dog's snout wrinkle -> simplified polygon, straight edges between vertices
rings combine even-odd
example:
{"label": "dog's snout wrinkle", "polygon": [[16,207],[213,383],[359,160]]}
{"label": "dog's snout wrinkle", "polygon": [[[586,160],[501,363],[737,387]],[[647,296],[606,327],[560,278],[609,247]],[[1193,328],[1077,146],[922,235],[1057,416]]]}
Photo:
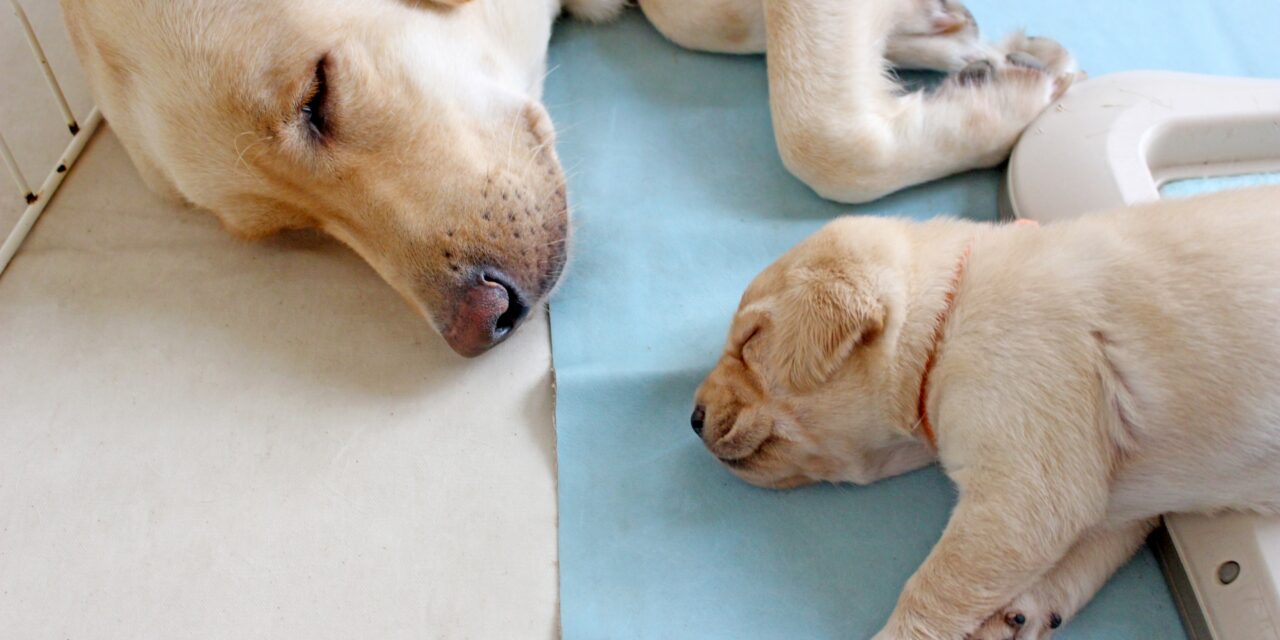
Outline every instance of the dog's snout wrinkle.
{"label": "dog's snout wrinkle", "polygon": [[747,453],[734,457],[727,457],[717,456],[720,461],[731,468],[740,470],[745,469],[751,465],[752,461],[760,459],[769,449],[777,439],[774,435],[770,434],[753,449]]}
{"label": "dog's snout wrinkle", "polygon": [[730,427],[710,445],[714,454],[721,460],[742,460],[756,453],[766,441],[773,437],[772,428],[761,428],[759,416],[751,412],[743,411],[734,416]]}

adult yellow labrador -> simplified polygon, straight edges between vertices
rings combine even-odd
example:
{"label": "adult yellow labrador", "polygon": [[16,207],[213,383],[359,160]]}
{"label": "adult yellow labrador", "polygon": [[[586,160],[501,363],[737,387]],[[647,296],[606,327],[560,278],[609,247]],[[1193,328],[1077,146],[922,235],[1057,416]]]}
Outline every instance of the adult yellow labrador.
{"label": "adult yellow labrador", "polygon": [[1078,611],[1141,543],[1161,513],[1230,510],[1280,512],[1280,187],[1153,204],[1034,229],[941,219],[923,224],[884,218],[847,218],[833,222],[759,274],[742,298],[723,357],[697,393],[692,426],[710,451],[742,479],[767,487],[791,487],[814,482],[868,483],[939,461],[959,488],[959,501],[940,541],[904,590],[881,639],[1042,639]]}
{"label": "adult yellow labrador", "polygon": [[[562,9],[597,21],[618,13],[622,0],[61,0],[66,20],[99,105],[152,189],[214,212],[232,233],[251,239],[284,229],[321,228],[355,249],[463,355],[475,356],[505,339],[552,290],[565,266],[569,227],[563,174],[554,149],[554,129],[540,98],[549,34]],[[850,201],[871,199],[911,184],[1002,160],[1025,125],[1069,84],[1075,73],[1070,56],[1053,41],[1015,36],[999,46],[983,43],[967,10],[948,0],[644,0],[640,5],[656,26],[680,44],[714,51],[759,52],[769,41],[771,89],[779,146],[788,167],[825,196]],[[901,94],[884,73],[887,64],[955,71],[955,79],[933,92]]]}

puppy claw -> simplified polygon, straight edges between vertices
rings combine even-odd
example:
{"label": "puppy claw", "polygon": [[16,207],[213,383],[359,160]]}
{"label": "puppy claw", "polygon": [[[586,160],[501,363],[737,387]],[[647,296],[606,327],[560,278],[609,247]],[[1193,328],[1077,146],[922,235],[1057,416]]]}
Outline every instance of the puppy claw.
{"label": "puppy claw", "polygon": [[1006,60],[1011,64],[1041,70],[1054,75],[1079,72],[1077,64],[1074,58],[1065,47],[1051,38],[1028,36],[1020,32],[1016,32],[1005,39],[1000,49],[1007,53]]}
{"label": "puppy claw", "polygon": [[1015,66],[1026,68],[1038,71],[1043,71],[1047,70],[1046,65],[1038,59],[1028,53],[1020,51],[1016,51],[1008,54],[1006,57],[1007,62]]}
{"label": "puppy claw", "polygon": [[955,77],[958,83],[965,86],[974,86],[983,84],[992,78],[995,72],[995,67],[993,63],[988,60],[982,59],[970,63],[958,72]]}

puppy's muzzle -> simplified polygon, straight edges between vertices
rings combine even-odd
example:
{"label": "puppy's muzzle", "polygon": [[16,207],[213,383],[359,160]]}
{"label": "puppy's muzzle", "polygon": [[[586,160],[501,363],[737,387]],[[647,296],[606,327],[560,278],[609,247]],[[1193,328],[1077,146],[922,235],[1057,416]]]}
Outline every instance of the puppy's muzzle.
{"label": "puppy's muzzle", "polygon": [[772,420],[764,419],[754,412],[746,414],[746,420],[742,421],[744,414],[736,411],[732,416],[716,416],[711,425],[707,425],[707,411],[705,406],[697,404],[690,418],[690,423],[693,431],[703,442],[707,449],[723,463],[735,467],[740,467],[760,449],[771,436]]}

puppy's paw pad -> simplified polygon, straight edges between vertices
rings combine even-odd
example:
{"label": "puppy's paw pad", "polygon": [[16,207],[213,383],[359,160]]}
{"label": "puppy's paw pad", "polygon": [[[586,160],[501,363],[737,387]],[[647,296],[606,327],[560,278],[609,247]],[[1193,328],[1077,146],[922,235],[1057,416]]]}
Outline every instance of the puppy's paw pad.
{"label": "puppy's paw pad", "polygon": [[896,34],[910,36],[935,36],[958,37],[966,39],[976,39],[978,35],[978,27],[973,15],[963,4],[955,0],[915,0],[913,9],[907,11],[895,28]]}
{"label": "puppy's paw pad", "polygon": [[960,3],[949,0],[937,0],[937,8],[933,10],[931,23],[932,33],[936,35],[949,34],[957,34],[977,36],[978,30],[976,20],[967,7]]}
{"label": "puppy's paw pad", "polygon": [[989,618],[978,630],[968,636],[966,640],[1047,640],[1063,622],[1061,615],[1035,603],[1031,598],[1024,596]]}
{"label": "puppy's paw pad", "polygon": [[1015,51],[1006,55],[1006,62],[1014,66],[1020,67],[1042,72],[1047,70],[1046,65],[1037,58],[1025,52]]}
{"label": "puppy's paw pad", "polygon": [[[1079,68],[1075,59],[1065,47],[1051,38],[1028,36],[1020,32],[1009,35],[999,48],[1008,55],[1023,61],[1032,59],[1038,62],[1040,69],[1055,76],[1079,72]],[[1012,58],[1007,58],[1009,62],[1015,64]]]}
{"label": "puppy's paw pad", "polygon": [[963,86],[976,86],[984,84],[992,80],[996,72],[996,67],[992,62],[984,59],[980,59],[969,63],[963,68],[955,74],[954,78],[956,82]]}

